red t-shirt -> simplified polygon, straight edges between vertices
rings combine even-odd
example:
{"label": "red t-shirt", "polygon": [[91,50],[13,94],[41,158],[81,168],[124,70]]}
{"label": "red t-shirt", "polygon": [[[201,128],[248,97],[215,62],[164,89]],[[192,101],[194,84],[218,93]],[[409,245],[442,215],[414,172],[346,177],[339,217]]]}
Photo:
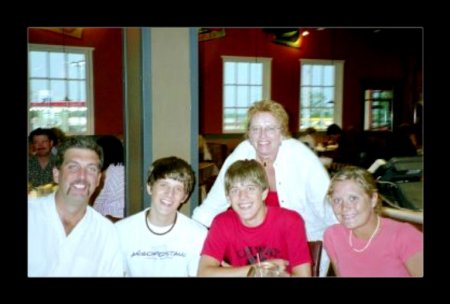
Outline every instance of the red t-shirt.
{"label": "red t-shirt", "polygon": [[265,201],[266,205],[267,206],[271,206],[280,207],[280,206],[277,193],[276,191],[269,191],[268,195]]}
{"label": "red t-shirt", "polygon": [[210,256],[220,261],[225,261],[233,266],[243,266],[257,263],[258,254],[261,261],[277,258],[286,259],[289,263],[288,272],[292,274],[292,268],[301,264],[307,263],[311,263],[311,258],[306,236],[304,222],[301,216],[296,212],[284,208],[276,207],[267,207],[268,209],[266,217],[262,224],[256,227],[247,227],[242,224],[237,214],[234,210],[228,210],[216,216],[212,223],[203,247],[201,254]]}

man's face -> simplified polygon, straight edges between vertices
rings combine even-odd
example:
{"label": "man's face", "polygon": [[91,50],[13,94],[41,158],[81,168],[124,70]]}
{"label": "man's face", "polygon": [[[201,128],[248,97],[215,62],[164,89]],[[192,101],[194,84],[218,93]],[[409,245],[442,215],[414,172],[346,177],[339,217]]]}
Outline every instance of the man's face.
{"label": "man's face", "polygon": [[53,147],[53,141],[52,141],[45,135],[35,135],[34,137],[33,135],[32,148],[33,152],[37,154],[36,155],[41,157],[50,155],[52,147]]}
{"label": "man's face", "polygon": [[53,170],[54,181],[59,184],[58,190],[65,200],[75,201],[84,203],[88,202],[90,197],[93,193],[100,182],[101,172],[99,165],[100,161],[96,152],[88,149],[74,148],[69,148],[64,155],[64,161],[59,169],[55,167]]}

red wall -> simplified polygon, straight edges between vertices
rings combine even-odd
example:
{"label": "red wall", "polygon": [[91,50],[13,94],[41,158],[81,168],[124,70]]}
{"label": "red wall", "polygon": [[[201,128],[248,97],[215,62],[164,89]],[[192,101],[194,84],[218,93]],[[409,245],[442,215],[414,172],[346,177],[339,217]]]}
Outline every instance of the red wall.
{"label": "red wall", "polygon": [[299,58],[345,60],[344,67],[343,116],[343,128],[353,127],[363,129],[363,84],[369,81],[382,81],[396,84],[398,89],[398,103],[394,115],[397,126],[402,122],[412,122],[412,111],[414,102],[418,101],[421,84],[417,82],[422,72],[421,50],[422,46],[422,29],[408,29],[402,30],[390,29],[375,33],[370,29],[328,29],[321,31],[310,29],[310,34],[304,38],[300,49],[288,47],[272,43],[273,35],[258,28],[225,28],[226,35],[222,38],[199,42],[200,104],[200,133],[205,134],[220,134],[222,130],[222,55],[235,56],[256,56],[272,58],[272,76],[271,99],[282,103],[290,115],[290,130],[297,133],[299,122]]}
{"label": "red wall", "polygon": [[78,38],[73,37],[46,30],[38,29],[29,29],[28,40],[31,43],[64,45],[93,47],[93,76],[94,92],[95,134],[112,134],[123,135],[124,124],[123,117],[123,94],[122,71],[122,30],[119,28],[83,28],[82,37]]}

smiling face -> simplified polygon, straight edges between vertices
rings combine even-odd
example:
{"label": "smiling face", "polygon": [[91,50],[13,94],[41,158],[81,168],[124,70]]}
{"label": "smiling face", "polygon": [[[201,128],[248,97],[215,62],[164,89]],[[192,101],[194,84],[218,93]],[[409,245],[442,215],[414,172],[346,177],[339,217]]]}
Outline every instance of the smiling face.
{"label": "smiling face", "polygon": [[188,192],[187,194],[183,183],[174,179],[168,178],[163,178],[156,181],[151,185],[147,185],[147,189],[148,193],[152,196],[152,213],[154,212],[160,215],[166,215],[175,214],[180,205],[184,203],[188,196]]}
{"label": "smiling face", "polygon": [[49,139],[50,138],[46,135],[37,135],[33,136],[32,144],[32,148],[33,152],[35,152],[38,157],[46,157],[50,155],[52,147],[53,147],[53,141]]}
{"label": "smiling face", "polygon": [[259,156],[265,158],[269,157],[274,159],[277,153],[282,140],[282,135],[281,131],[280,122],[269,112],[257,112],[252,118],[249,127],[248,133],[249,139],[251,143],[256,150]]}
{"label": "smiling face", "polygon": [[227,195],[227,199],[233,209],[238,215],[243,224],[248,227],[254,227],[259,225],[265,220],[266,208],[264,201],[266,199],[269,189],[263,190],[261,186],[255,184],[249,181],[240,181],[232,184]]}
{"label": "smiling face", "polygon": [[98,154],[92,150],[80,148],[68,148],[64,154],[64,159],[60,167],[53,169],[53,173],[54,181],[59,184],[56,196],[62,198],[64,202],[71,202],[77,204],[87,204],[91,196],[100,182],[101,175],[100,166],[100,160]]}
{"label": "smiling face", "polygon": [[330,198],[334,213],[339,222],[349,229],[356,230],[363,230],[377,217],[374,209],[377,204],[378,194],[374,192],[370,197],[367,193],[355,180],[347,179],[349,180],[336,181],[333,186],[333,190],[330,194]]}

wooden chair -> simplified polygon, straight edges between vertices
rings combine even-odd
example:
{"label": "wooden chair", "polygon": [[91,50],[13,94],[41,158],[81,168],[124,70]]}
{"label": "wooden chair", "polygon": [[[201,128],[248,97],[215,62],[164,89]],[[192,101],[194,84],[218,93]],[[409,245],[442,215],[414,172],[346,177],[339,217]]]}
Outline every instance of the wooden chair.
{"label": "wooden chair", "polygon": [[320,265],[322,248],[323,244],[322,241],[318,240],[316,241],[308,241],[309,246],[312,259],[312,276],[315,277],[319,277],[320,269]]}

